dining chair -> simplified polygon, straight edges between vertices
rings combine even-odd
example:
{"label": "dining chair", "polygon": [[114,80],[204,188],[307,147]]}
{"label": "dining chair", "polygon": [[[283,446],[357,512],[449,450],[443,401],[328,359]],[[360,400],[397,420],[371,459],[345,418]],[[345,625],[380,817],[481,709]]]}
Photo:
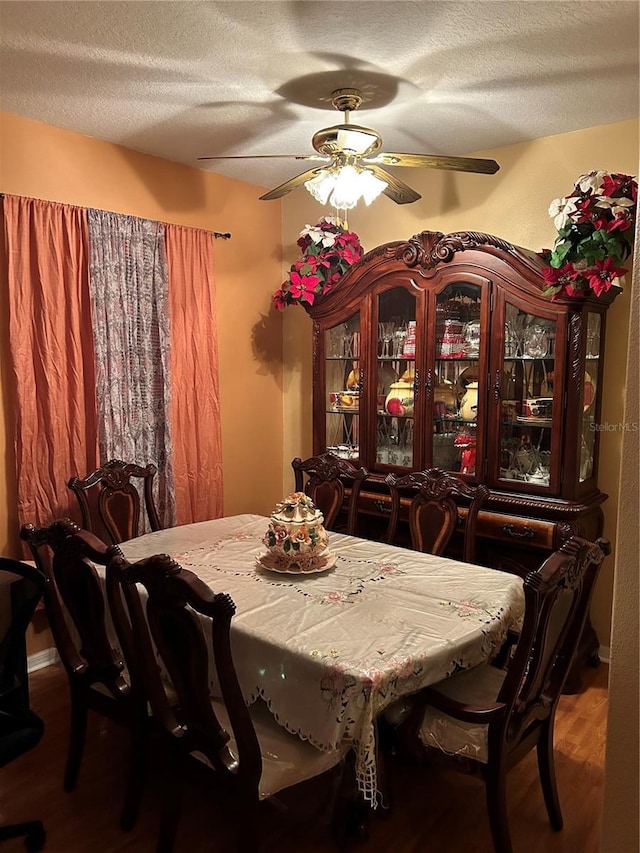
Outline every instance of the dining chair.
{"label": "dining chair", "polygon": [[[254,853],[259,849],[260,825],[258,809],[261,801],[274,798],[279,792],[340,767],[347,748],[323,752],[279,726],[262,699],[247,708],[237,677],[231,649],[230,627],[236,608],[229,595],[214,592],[193,573],[182,568],[168,555],[156,555],[131,564],[121,555],[114,555],[107,566],[108,577],[120,580],[125,607],[113,616],[127,619],[132,628],[140,665],[152,710],[164,734],[167,751],[167,782],[157,847],[158,853],[173,851],[187,764],[193,758],[199,759],[235,821],[239,852]],[[341,774],[335,773],[333,786],[327,788],[332,801]],[[211,689],[210,658],[215,668],[217,688]],[[146,588],[146,608],[136,585]],[[159,672],[155,649],[163,666],[164,679]],[[177,702],[170,702],[174,690]]]}
{"label": "dining chair", "polygon": [[361,487],[369,472],[365,467],[357,468],[348,461],[327,452],[304,460],[299,457],[292,459],[296,491],[306,493],[323,514],[325,529],[334,530],[340,512],[343,506],[346,493],[345,485],[350,484],[350,492],[347,513],[346,532],[350,535],[356,535],[358,519],[358,503]]}
{"label": "dining chair", "polygon": [[[37,605],[43,594],[47,578],[38,568],[8,558],[0,557],[0,768],[5,766],[36,746],[40,741],[44,732],[44,722],[30,708],[27,666],[26,631]],[[33,851],[41,850],[47,837],[42,821],[34,820],[17,824],[0,825],[0,842],[24,836],[26,849]],[[4,788],[3,801],[12,796],[9,788]]]}
{"label": "dining chair", "polygon": [[595,544],[573,536],[547,559],[537,571],[529,573],[524,581],[525,613],[521,632],[504,668],[486,664],[458,673],[419,693],[403,726],[405,743],[417,737],[425,748],[437,750],[452,757],[459,769],[479,772],[484,779],[491,832],[496,853],[511,853],[512,849],[506,809],[506,780],[508,771],[535,747],[544,800],[552,828],[558,831],[564,826],[554,768],[553,729],[558,702],[585,622],[594,585],[602,562],[611,549],[608,541],[599,538]]}
{"label": "dining chair", "polygon": [[401,508],[401,495],[407,495],[411,498],[409,506],[409,519],[412,547],[423,552],[440,556],[444,553],[459,522],[458,506],[455,498],[462,499],[468,506],[464,527],[463,561],[471,563],[475,561],[476,526],[479,511],[489,495],[489,489],[483,485],[472,487],[460,479],[437,468],[432,468],[424,471],[414,472],[399,478],[391,473],[384,479],[391,492],[391,513],[387,533],[387,543],[395,544]]}
{"label": "dining chair", "polygon": [[146,698],[138,683],[130,677],[130,661],[134,655],[130,629],[121,622],[117,640],[123,650],[116,648],[107,631],[108,616],[103,585],[96,571],[95,565],[106,566],[110,555],[119,551],[118,546],[109,547],[90,532],[81,529],[69,519],[62,519],[40,529],[30,524],[21,527],[20,537],[29,545],[36,564],[49,578],[44,598],[47,615],[58,653],[66,671],[70,692],[70,731],[68,753],[63,783],[65,791],[70,792],[76,788],[84,750],[89,709],[125,727],[131,732],[131,755],[121,820],[122,829],[129,830],[135,822],[139,808],[150,722]]}
{"label": "dining chair", "polygon": [[101,537],[110,544],[116,544],[140,536],[141,502],[140,492],[132,480],[142,483],[146,513],[152,531],[162,529],[153,496],[153,481],[158,469],[152,464],[141,466],[112,459],[85,477],[74,476],[68,482],[68,486],[76,496],[80,507],[83,528]]}

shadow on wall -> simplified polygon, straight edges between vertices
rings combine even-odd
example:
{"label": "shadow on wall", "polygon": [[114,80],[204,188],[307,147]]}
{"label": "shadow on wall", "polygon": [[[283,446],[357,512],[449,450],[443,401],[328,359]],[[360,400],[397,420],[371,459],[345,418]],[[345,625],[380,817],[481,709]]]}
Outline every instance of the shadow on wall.
{"label": "shadow on wall", "polygon": [[215,214],[219,208],[224,207],[224,199],[216,199],[216,194],[207,194],[205,172],[179,164],[171,164],[176,168],[181,168],[180,183],[178,188],[177,181],[167,181],[166,160],[147,154],[143,154],[125,147],[118,147],[119,155],[155,200],[160,208],[168,213],[175,213],[203,208],[206,204],[208,210]]}
{"label": "shadow on wall", "polygon": [[263,375],[271,374],[277,382],[279,389],[283,390],[282,374],[283,362],[282,335],[282,314],[272,306],[268,314],[260,314],[260,318],[252,328],[252,348],[255,359],[259,363],[258,374]]}

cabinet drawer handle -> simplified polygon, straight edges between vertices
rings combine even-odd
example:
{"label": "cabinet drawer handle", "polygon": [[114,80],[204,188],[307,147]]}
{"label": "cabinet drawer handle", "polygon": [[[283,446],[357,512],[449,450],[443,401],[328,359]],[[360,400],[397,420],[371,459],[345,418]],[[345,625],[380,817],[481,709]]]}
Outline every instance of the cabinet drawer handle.
{"label": "cabinet drawer handle", "polygon": [[381,500],[377,500],[373,502],[375,506],[380,512],[390,514],[392,510],[390,505],[385,502]]}
{"label": "cabinet drawer handle", "polygon": [[530,539],[535,537],[535,531],[531,528],[525,527],[520,531],[512,524],[503,524],[501,528],[503,532],[512,537],[519,538],[525,538]]}

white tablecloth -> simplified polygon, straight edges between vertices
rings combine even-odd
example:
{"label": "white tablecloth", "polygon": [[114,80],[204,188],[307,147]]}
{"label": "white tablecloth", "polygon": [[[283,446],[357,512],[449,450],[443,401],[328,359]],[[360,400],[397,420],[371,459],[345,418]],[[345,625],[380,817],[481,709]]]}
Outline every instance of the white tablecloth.
{"label": "white tablecloth", "polygon": [[130,561],[165,552],[209,584],[214,591],[229,593],[238,607],[232,625],[232,645],[237,673],[248,704],[262,696],[278,722],[291,732],[325,750],[345,741],[354,746],[359,786],[369,801],[376,798],[375,719],[392,701],[488,659],[523,614],[522,579],[502,572],[330,532],[328,549],[338,557],[334,568],[320,575],[280,575],[257,568],[256,558],[266,550],[262,541],[269,519],[254,515],[238,515],[150,533],[120,546]]}

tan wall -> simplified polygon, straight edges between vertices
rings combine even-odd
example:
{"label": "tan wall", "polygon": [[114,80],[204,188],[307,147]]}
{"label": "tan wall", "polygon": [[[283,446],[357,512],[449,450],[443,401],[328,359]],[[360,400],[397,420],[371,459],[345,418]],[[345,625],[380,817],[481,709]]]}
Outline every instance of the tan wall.
{"label": "tan wall", "polygon": [[[601,853],[617,853],[640,850],[640,736],[639,727],[640,705],[640,675],[638,664],[640,651],[639,628],[639,609],[640,591],[638,567],[640,548],[640,270],[637,266],[634,272],[630,325],[625,422],[630,428],[622,435],[624,464],[621,471],[619,492],[624,509],[619,518],[613,613],[605,775],[605,795]],[[636,257],[640,244],[640,228],[636,229]]]}
{"label": "tan wall", "polygon": [[[0,187],[2,192],[91,207],[194,227],[233,233],[231,241],[215,241],[216,294],[218,313],[220,381],[224,480],[224,512],[228,515],[249,511],[267,513],[281,497],[282,447],[282,326],[280,316],[270,311],[270,297],[281,281],[281,211],[279,202],[259,203],[257,187],[1,112],[0,137],[2,156]],[[0,553],[14,554],[17,542],[11,411],[7,404],[7,316],[0,316],[0,347],[3,381],[0,393]]]}
{"label": "tan wall", "polygon": [[[396,169],[397,174],[424,196],[419,202],[401,207],[383,196],[369,208],[361,206],[352,211],[348,225],[358,233],[366,250],[388,241],[407,238],[423,230],[455,231],[472,230],[492,233],[522,246],[537,250],[551,245],[557,233],[547,213],[550,200],[570,192],[577,177],[588,170],[601,169],[632,174],[638,173],[638,122],[633,120],[514,145],[481,153],[497,160],[502,168],[495,176],[476,175],[421,169]],[[311,324],[303,308],[293,307],[285,310],[284,335],[285,388],[284,483],[289,484],[288,462],[293,456],[309,454],[311,447]],[[630,304],[628,288],[609,310],[602,420],[615,423],[622,421],[628,321]],[[615,541],[621,433],[602,432],[599,486],[610,496],[605,508],[605,534]],[[283,202],[284,253],[287,265],[297,257],[296,239],[303,224],[316,222],[324,210],[302,189],[288,195]],[[603,646],[609,643],[614,560],[610,558],[604,565],[592,607],[593,621]]]}

